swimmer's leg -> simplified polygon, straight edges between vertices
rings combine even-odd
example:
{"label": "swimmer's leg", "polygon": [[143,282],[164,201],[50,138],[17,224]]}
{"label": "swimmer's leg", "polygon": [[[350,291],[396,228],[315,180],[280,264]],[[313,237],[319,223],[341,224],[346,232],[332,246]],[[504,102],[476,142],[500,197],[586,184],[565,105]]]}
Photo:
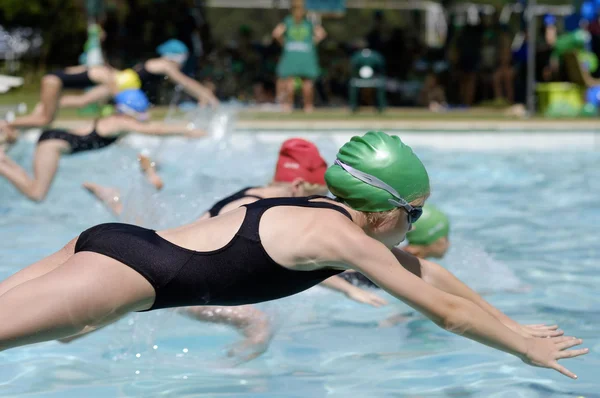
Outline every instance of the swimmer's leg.
{"label": "swimmer's leg", "polygon": [[60,100],[60,108],[82,108],[90,104],[98,102],[106,102],[111,96],[111,92],[109,87],[105,85],[100,85],[94,87],[83,94],[79,95],[64,95]]}
{"label": "swimmer's leg", "polygon": [[148,157],[144,155],[140,154],[138,156],[138,160],[141,168],[149,182],[158,190],[160,190],[163,188],[164,184],[160,176],[157,174],[155,162],[154,162]]}
{"label": "swimmer's leg", "polygon": [[246,338],[242,341],[234,345],[228,352],[229,356],[238,358],[244,361],[248,361],[259,356],[267,350],[273,334],[269,320],[267,315],[261,311],[250,305],[234,307],[206,306],[200,306],[181,308],[175,311],[190,318],[206,322],[230,325],[239,330]]}
{"label": "swimmer's leg", "polygon": [[48,125],[54,120],[56,113],[62,88],[62,82],[56,75],[47,75],[42,78],[40,96],[40,102],[31,114],[17,118],[9,124],[14,128],[24,127],[42,127]]}
{"label": "swimmer's leg", "polygon": [[51,255],[19,271],[0,283],[0,297],[2,295],[14,287],[30,280],[41,276],[53,270],[67,261],[70,257],[74,255],[74,249],[78,238],[74,238],[63,247],[63,248]]}
{"label": "swimmer's leg", "polygon": [[19,191],[32,200],[38,202],[44,199],[51,185],[58,168],[61,152],[69,149],[69,145],[65,141],[52,139],[43,141],[37,145],[34,157],[34,176],[32,179],[24,169],[6,155],[3,150],[0,150],[0,175],[8,179]]}
{"label": "swimmer's leg", "polygon": [[81,252],[73,255],[66,263],[39,277],[28,281],[17,286],[0,296],[0,334],[0,350],[71,336],[83,330],[88,326],[97,327],[113,322],[129,312],[151,308],[155,298],[155,291],[147,280],[131,268],[113,259],[96,253]]}
{"label": "swimmer's leg", "polygon": [[88,76],[91,81],[98,85],[102,85],[106,87],[110,95],[114,95],[118,94],[118,89],[116,81],[116,71],[112,68],[102,65],[94,66],[88,69]]}
{"label": "swimmer's leg", "polygon": [[117,189],[103,186],[93,183],[88,182],[84,182],[82,186],[86,189],[109,208],[114,215],[118,216],[122,213],[123,209],[123,205],[120,197],[120,193]]}

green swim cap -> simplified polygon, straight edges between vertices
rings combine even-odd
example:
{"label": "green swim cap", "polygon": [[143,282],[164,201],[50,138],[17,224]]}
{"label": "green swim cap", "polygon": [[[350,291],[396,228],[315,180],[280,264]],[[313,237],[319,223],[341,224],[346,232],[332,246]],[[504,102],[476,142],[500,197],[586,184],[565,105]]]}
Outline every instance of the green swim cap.
{"label": "green swim cap", "polygon": [[427,204],[423,208],[423,214],[415,224],[413,224],[413,229],[406,234],[409,244],[420,245],[428,245],[433,243],[440,238],[448,236],[450,227],[449,220],[445,214],[432,205]]}
{"label": "green swim cap", "polygon": [[[337,155],[337,163],[329,167],[325,175],[325,179],[331,193],[351,207],[356,210],[370,212],[381,212],[391,210],[397,207],[393,202],[396,198],[408,202],[418,199],[429,194],[430,189],[427,171],[422,163],[409,146],[405,145],[398,136],[391,136],[382,132],[368,132],[362,137],[354,136],[351,140],[341,147]],[[350,174],[349,169],[353,169],[368,175],[367,179],[373,177],[381,181],[369,183]],[[398,193],[400,198],[390,193],[390,188]],[[387,189],[380,187],[381,183],[387,185]]]}

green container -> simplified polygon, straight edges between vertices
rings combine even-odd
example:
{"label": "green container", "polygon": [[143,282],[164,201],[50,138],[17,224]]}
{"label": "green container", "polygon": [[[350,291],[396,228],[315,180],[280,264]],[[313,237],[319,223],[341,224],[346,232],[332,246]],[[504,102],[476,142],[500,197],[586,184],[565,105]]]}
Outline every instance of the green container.
{"label": "green container", "polygon": [[550,117],[574,117],[579,115],[584,105],[584,99],[583,101],[584,92],[582,88],[572,83],[561,82],[555,83],[541,83],[536,85],[536,90],[538,97],[539,111],[543,114]]}

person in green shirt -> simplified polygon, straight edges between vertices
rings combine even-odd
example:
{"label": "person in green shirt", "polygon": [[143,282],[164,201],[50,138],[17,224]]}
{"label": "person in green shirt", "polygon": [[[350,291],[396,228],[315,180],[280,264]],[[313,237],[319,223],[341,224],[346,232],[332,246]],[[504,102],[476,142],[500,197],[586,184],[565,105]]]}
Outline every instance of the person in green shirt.
{"label": "person in green shirt", "polygon": [[278,96],[282,103],[285,111],[291,111],[293,106],[294,81],[298,78],[302,79],[302,91],[304,102],[304,111],[313,112],[314,81],[319,75],[318,55],[315,46],[326,37],[326,33],[322,26],[313,24],[306,18],[304,7],[297,4],[292,6],[292,13],[274,29],[273,36],[284,48],[277,69],[278,82],[277,86]]}

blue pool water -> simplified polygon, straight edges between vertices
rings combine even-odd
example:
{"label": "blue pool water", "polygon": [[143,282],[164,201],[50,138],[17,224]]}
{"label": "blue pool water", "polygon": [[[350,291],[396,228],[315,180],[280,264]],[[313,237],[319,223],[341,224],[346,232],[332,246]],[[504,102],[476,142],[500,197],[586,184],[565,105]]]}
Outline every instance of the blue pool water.
{"label": "blue pool water", "polygon": [[[414,312],[405,323],[389,328],[378,327],[378,322],[396,313],[413,311],[385,294],[392,304],[379,310],[366,307],[318,287],[295,297],[259,306],[271,316],[278,329],[270,349],[263,357],[242,366],[231,366],[223,352],[240,337],[227,327],[196,323],[166,310],[133,315],[102,331],[68,345],[51,342],[0,352],[0,395],[14,397],[326,397],[599,397],[600,341],[597,330],[600,325],[600,233],[600,152],[589,147],[559,153],[559,149],[476,151],[415,146],[431,173],[433,189],[431,200],[448,213],[452,221],[451,250],[442,263],[474,287],[487,293],[486,298],[512,317],[524,323],[556,322],[570,334],[583,338],[592,352],[585,357],[562,362],[581,377],[575,382],[551,371],[528,367],[515,358],[445,332]],[[264,134],[260,140],[248,134],[234,134],[219,142],[207,140],[190,142],[178,137],[160,141],[135,138],[106,150],[63,158],[53,187],[45,203],[36,205],[24,199],[0,178],[0,278],[5,278],[21,268],[53,252],[85,228],[115,219],[80,186],[85,180],[116,186],[125,193],[125,219],[158,229],[193,221],[216,199],[245,186],[266,183],[271,177],[277,149],[284,136]],[[167,187],[159,194],[152,193],[137,169],[135,156],[140,148],[149,148],[156,156]],[[331,162],[341,138],[316,133],[311,136]],[[22,141],[9,154],[21,164],[30,167],[33,142]]]}

